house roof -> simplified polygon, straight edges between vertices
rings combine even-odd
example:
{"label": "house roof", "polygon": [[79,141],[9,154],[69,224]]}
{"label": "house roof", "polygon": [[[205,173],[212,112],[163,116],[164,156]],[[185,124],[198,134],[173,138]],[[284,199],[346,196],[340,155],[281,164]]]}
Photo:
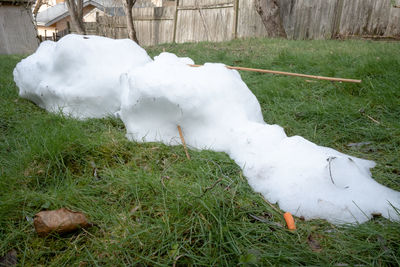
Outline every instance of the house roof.
{"label": "house roof", "polygon": [[[38,13],[36,19],[38,27],[39,26],[43,26],[47,27],[52,25],[53,24],[66,17],[70,15],[69,14],[67,6],[65,2],[58,4]],[[92,5],[96,7],[101,10],[104,10],[106,6],[111,6],[112,2],[113,1],[101,0],[84,0],[83,4],[83,8],[87,6]]]}

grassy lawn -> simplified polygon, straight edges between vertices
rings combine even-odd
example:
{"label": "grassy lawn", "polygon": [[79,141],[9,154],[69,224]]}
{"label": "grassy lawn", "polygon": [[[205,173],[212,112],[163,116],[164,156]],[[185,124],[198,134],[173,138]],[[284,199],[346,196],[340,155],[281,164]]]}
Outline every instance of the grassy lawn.
{"label": "grassy lawn", "polygon": [[[12,70],[23,56],[0,56],[0,258],[12,249],[16,249],[19,265],[70,266],[176,265],[231,266],[238,265],[334,265],[341,266],[400,265],[400,224],[379,217],[361,225],[335,226],[321,220],[306,221],[296,218],[298,231],[290,232],[284,228],[283,213],[251,190],[237,165],[226,154],[207,151],[190,151],[192,160],[187,160],[182,147],[170,147],[156,143],[139,144],[126,140],[124,126],[120,120],[112,118],[80,121],[48,113],[27,100],[18,98],[18,90],[13,81]],[[320,145],[328,146],[352,155],[376,161],[378,166],[372,170],[374,178],[384,185],[400,191],[400,43],[356,41],[298,41],[251,39],[220,43],[208,43],[175,45],[171,44],[148,48],[149,55],[155,56],[163,50],[192,58],[198,65],[207,62],[221,62],[231,65],[349,78],[362,79],[362,84],[348,84],[242,72],[242,77],[261,103],[265,122],[282,125],[288,135],[300,135]],[[62,207],[84,212],[95,225],[88,229],[65,235],[53,234],[45,238],[37,237],[31,220],[37,212],[46,209],[57,209]],[[364,147],[348,147],[347,143],[371,142]]]}

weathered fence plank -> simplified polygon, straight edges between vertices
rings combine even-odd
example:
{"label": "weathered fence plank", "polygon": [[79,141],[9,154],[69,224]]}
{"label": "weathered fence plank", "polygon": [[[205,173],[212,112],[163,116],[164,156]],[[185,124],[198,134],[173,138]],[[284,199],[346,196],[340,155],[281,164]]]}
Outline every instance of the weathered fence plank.
{"label": "weathered fence plank", "polygon": [[176,36],[176,42],[178,43],[202,41],[208,41],[217,42],[226,40],[230,40],[234,38],[235,16],[234,7],[234,3],[219,0],[204,0],[205,5],[200,5],[197,3],[187,1],[182,3],[182,5],[178,6],[178,10]]}
{"label": "weathered fence plank", "polygon": [[318,0],[299,0],[295,1],[287,0],[281,0],[281,15],[288,39],[327,39],[331,38],[335,23],[335,16],[337,9],[338,0],[326,0],[322,1]]}
{"label": "weathered fence plank", "polygon": [[[144,8],[133,8],[133,16],[134,24],[137,34],[138,39],[140,44],[145,46],[172,42],[173,33],[174,17],[175,7],[148,7]],[[118,39],[123,38],[127,38],[128,36],[126,28],[126,20],[124,16],[118,17],[100,16],[98,19],[98,34],[108,37]]]}
{"label": "weathered fence plank", "polygon": [[140,8],[134,9],[133,17],[135,26],[140,44],[145,45],[154,45],[164,43],[169,43],[173,41],[173,37],[174,17],[175,7],[158,7],[154,8]]}
{"label": "weathered fence plank", "polygon": [[237,38],[256,37],[263,37],[267,36],[267,33],[265,27],[262,22],[261,18],[256,11],[255,6],[254,0],[239,0],[238,12],[237,33]]}
{"label": "weathered fence plank", "polygon": [[373,35],[380,36],[384,35],[386,29],[389,21],[391,5],[390,0],[379,1],[375,0],[344,0],[343,8],[343,12],[341,17],[339,34],[343,37],[357,35],[357,36],[368,35]]}
{"label": "weathered fence plank", "polygon": [[233,1],[229,0],[180,0],[179,7],[196,6],[204,6],[202,7],[209,6],[213,6],[227,4],[232,4]]}
{"label": "weathered fence plank", "polygon": [[[179,0],[177,6],[160,7],[134,8],[133,13],[134,21],[140,45],[151,45],[174,42],[180,43],[187,42],[210,41],[215,42],[231,40],[235,38],[256,37],[266,37],[267,33],[261,19],[256,10],[254,0]],[[340,37],[369,36],[395,37],[400,39],[400,9],[393,7],[392,0],[279,0],[280,6],[280,14],[288,39],[328,39]],[[127,38],[126,24],[125,17],[106,17],[100,16],[98,20],[98,26],[88,26],[90,33],[94,32],[98,34],[113,38]],[[395,5],[400,5],[400,0],[396,0]]]}
{"label": "weathered fence plank", "polygon": [[398,6],[396,7],[391,7],[390,12],[389,18],[389,22],[386,29],[384,36],[400,36],[400,0],[398,0],[397,3]]}

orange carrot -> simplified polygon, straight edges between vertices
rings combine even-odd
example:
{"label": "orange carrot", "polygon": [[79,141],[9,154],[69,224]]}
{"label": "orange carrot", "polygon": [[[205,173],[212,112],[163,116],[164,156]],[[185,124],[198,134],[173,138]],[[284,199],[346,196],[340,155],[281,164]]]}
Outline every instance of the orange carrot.
{"label": "orange carrot", "polygon": [[286,212],[285,214],[284,212],[284,218],[286,222],[287,226],[288,229],[291,230],[296,230],[296,228],[295,224],[294,219],[290,212]]}

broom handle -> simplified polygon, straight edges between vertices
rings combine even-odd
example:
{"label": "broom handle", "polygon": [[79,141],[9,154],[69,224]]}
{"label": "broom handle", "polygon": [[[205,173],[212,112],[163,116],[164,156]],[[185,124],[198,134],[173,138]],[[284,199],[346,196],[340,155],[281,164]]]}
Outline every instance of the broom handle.
{"label": "broom handle", "polygon": [[[320,76],[303,74],[294,73],[279,71],[268,70],[251,68],[230,66],[226,65],[227,69],[232,69],[246,71],[275,74],[300,77],[315,79],[333,81],[340,82],[361,83],[361,80],[338,78]],[[199,65],[189,64],[189,66],[194,67],[200,67],[203,65]]]}

